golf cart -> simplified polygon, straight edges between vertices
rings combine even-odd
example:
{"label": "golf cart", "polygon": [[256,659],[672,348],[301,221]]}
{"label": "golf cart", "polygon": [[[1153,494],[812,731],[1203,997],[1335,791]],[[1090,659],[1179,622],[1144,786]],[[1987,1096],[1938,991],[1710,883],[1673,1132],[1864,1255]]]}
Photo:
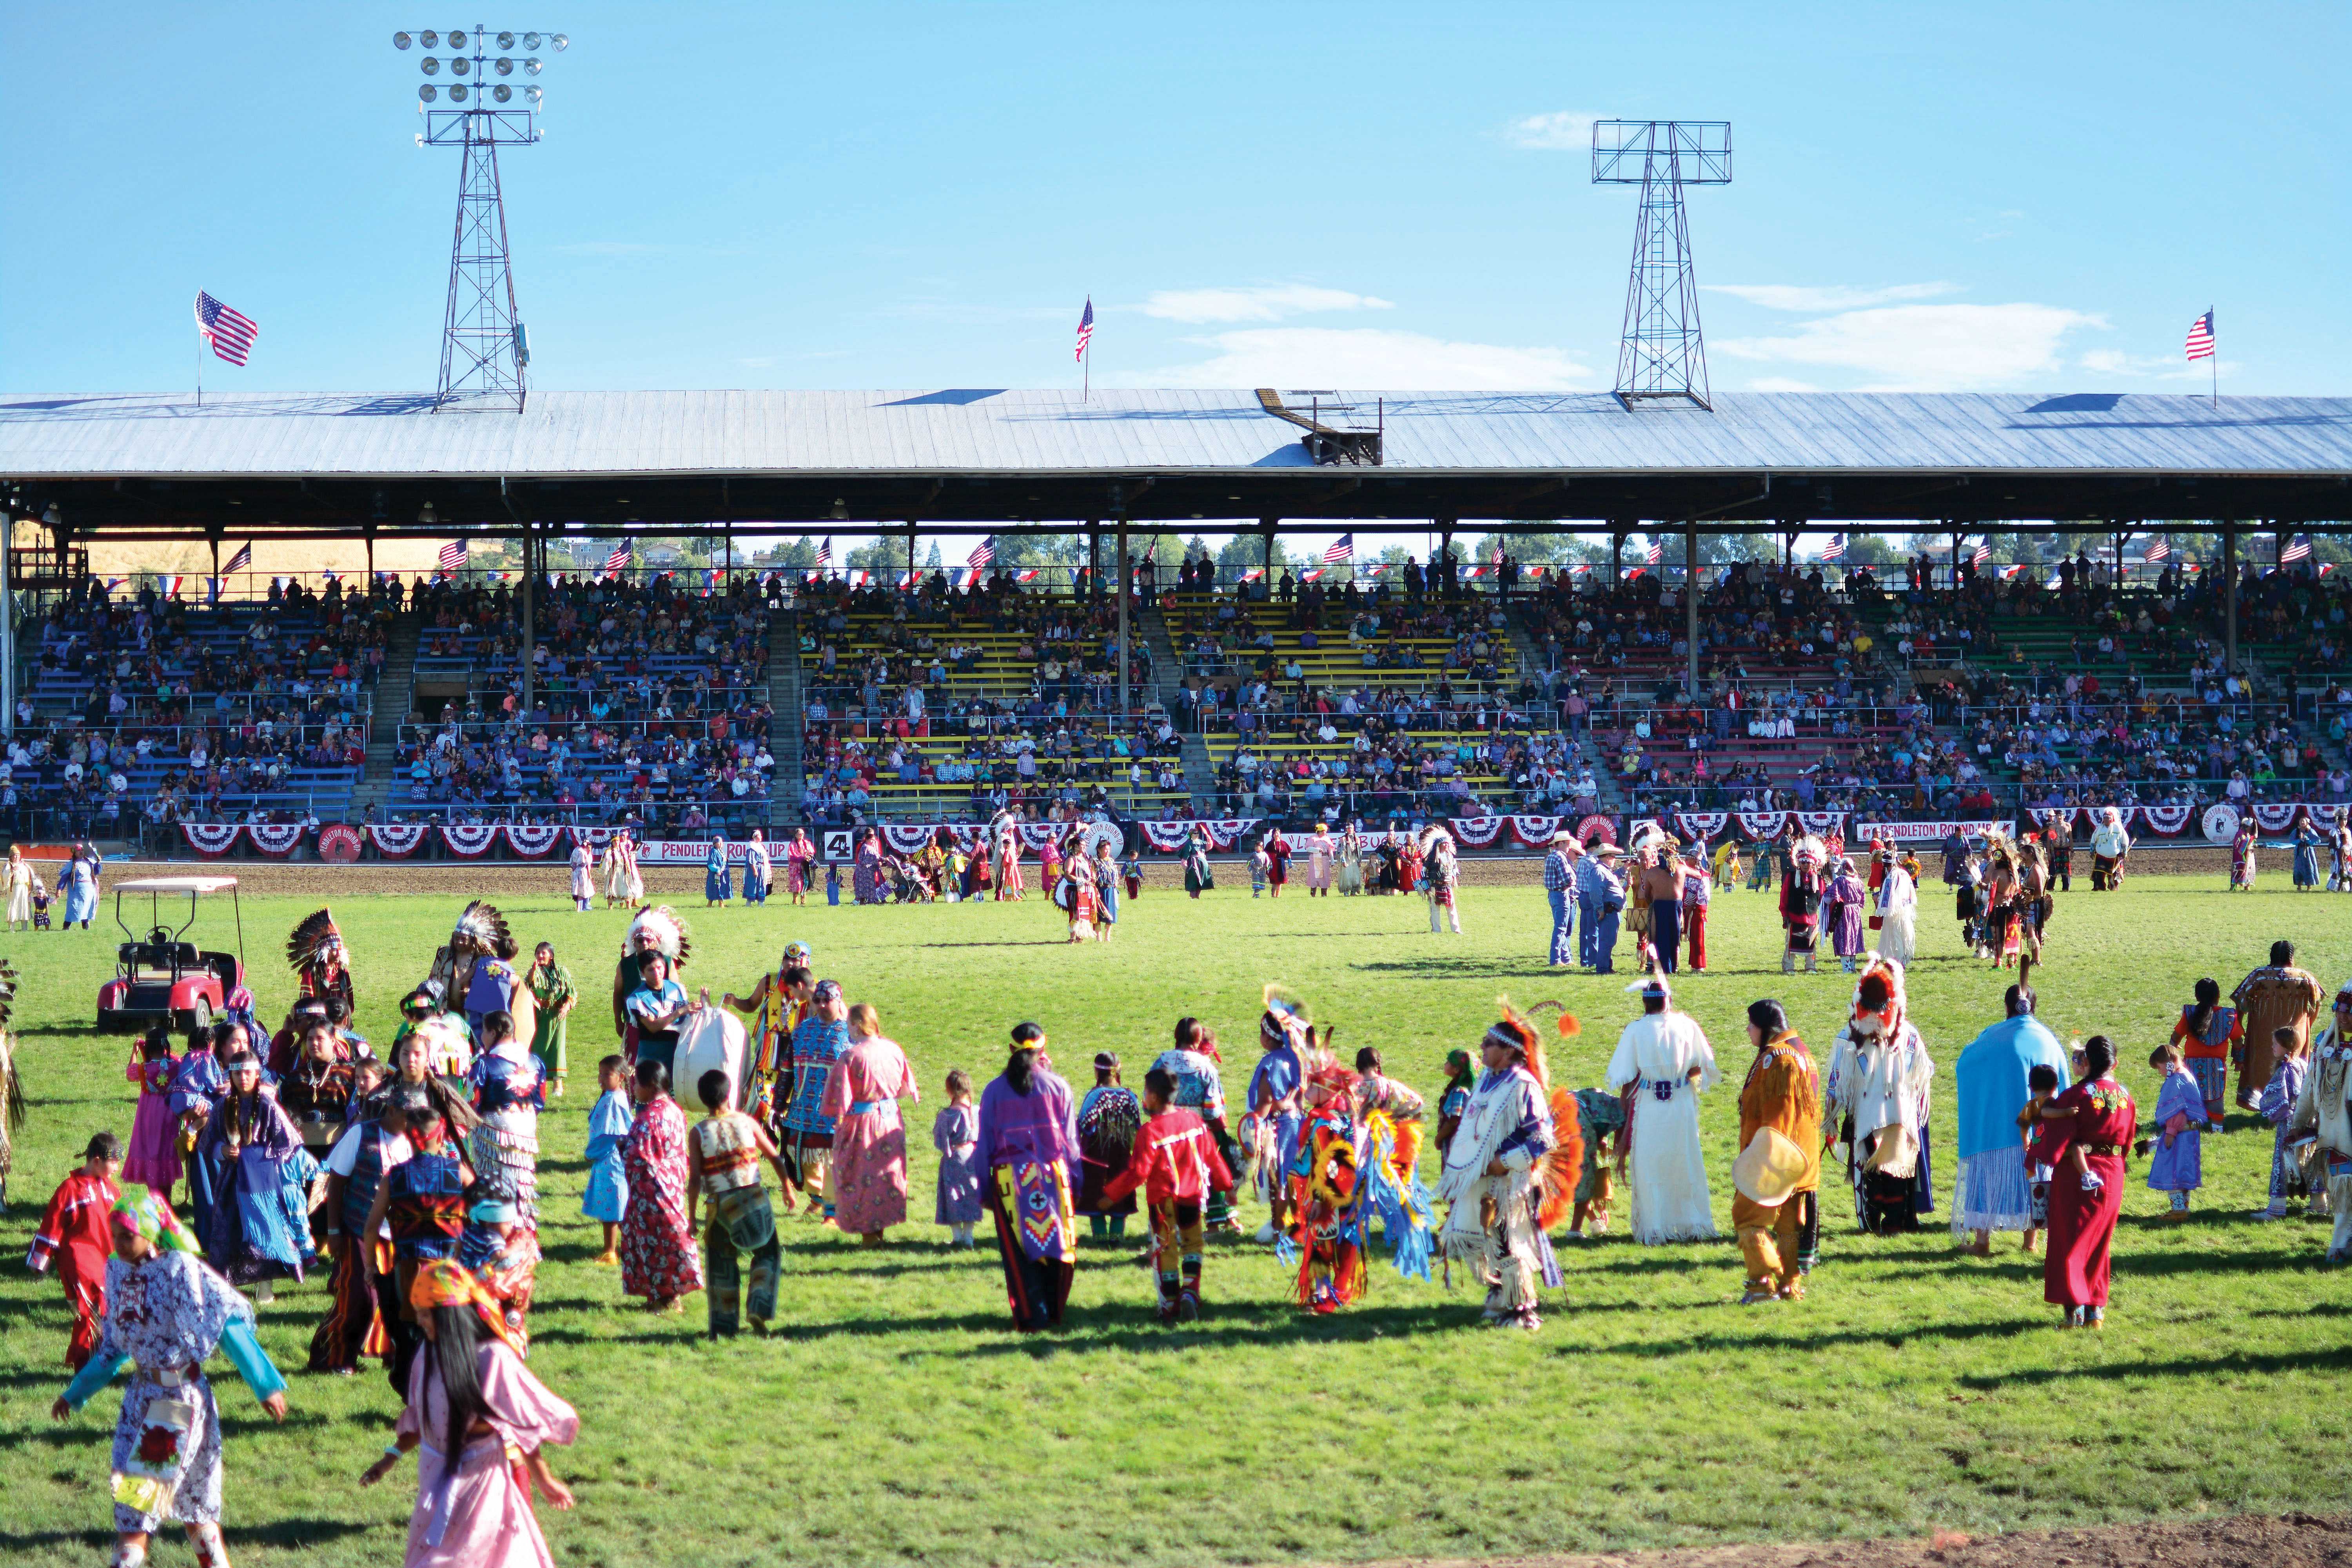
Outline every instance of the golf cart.
{"label": "golf cart", "polygon": [[[225,1011],[226,1000],[243,983],[241,908],[237,906],[236,877],[165,877],[121,881],[115,886],[117,924],[130,939],[118,945],[117,977],[100,989],[96,1023],[102,1032],[137,1032],[160,1023],[180,1032],[206,1027]],[[199,898],[227,890],[237,917],[237,952],[199,952],[194,943],[180,940],[194,922]],[[143,936],[124,921],[124,896],[146,896],[150,898],[150,923]],[[184,896],[188,900],[187,917],[175,931],[161,920],[161,900]]]}

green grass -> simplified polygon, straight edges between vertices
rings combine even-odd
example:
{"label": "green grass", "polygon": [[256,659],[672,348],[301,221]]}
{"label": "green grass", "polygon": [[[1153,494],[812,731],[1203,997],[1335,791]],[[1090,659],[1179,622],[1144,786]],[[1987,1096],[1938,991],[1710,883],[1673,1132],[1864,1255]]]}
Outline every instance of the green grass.
{"label": "green grass", "polygon": [[[1885,1241],[1857,1236],[1842,1189],[1824,1199],[1824,1259],[1803,1304],[1742,1311],[1730,1242],[1643,1249],[1622,1239],[1563,1254],[1568,1291],[1547,1292],[1539,1336],[1480,1331],[1475,1295],[1375,1270],[1368,1300],[1340,1317],[1311,1321],[1289,1306],[1290,1275],[1256,1247],[1213,1248],[1198,1330],[1163,1333],[1128,1244],[1088,1247],[1064,1333],[1028,1340],[1008,1331],[993,1252],[947,1253],[921,1223],[875,1255],[791,1220],[780,1333],[717,1346],[695,1336],[701,1316],[656,1321],[626,1308],[577,1210],[588,1079],[576,1070],[572,1095],[542,1121],[545,1242],[532,1365],[583,1415],[580,1446],[553,1458],[582,1504],[545,1522],[564,1563],[1187,1563],[1518,1552],[2020,1527],[2343,1503],[2352,1489],[2345,1289],[2314,1223],[2248,1224],[2267,1176],[2267,1131],[2210,1140],[2197,1220],[2172,1228],[2134,1170],[2105,1333],[2061,1335],[2013,1239],[1990,1262],[1956,1257],[1943,1231]],[[929,1121],[947,1067],[993,1073],[1013,1020],[1043,1021],[1066,1069],[1108,1046],[1139,1063],[1184,1012],[1208,1017],[1229,1042],[1228,1092],[1244,1088],[1261,982],[1278,978],[1426,1090],[1446,1047],[1475,1042],[1497,994],[1566,1000],[1586,1032],[1552,1058],[1557,1081],[1593,1083],[1633,1004],[1615,981],[1544,973],[1540,890],[1468,888],[1465,938],[1432,938],[1417,900],[1255,900],[1225,888],[1201,903],[1150,889],[1108,946],[1067,951],[1047,905],[698,913],[689,982],[741,986],[794,937],[908,1048],[922,1079],[913,1214],[930,1214]],[[121,1042],[87,1026],[112,943],[96,932],[16,937],[23,1070],[34,1102],[0,1241],[0,1553],[14,1564],[87,1563],[107,1533],[108,1395],[63,1428],[48,1424],[68,1321],[58,1289],[17,1263],[46,1195],[94,1128],[131,1131]],[[2352,954],[2352,901],[2273,890],[2231,898],[2215,879],[2140,879],[2117,896],[2063,895],[2042,990],[2054,1028],[2116,1037],[2143,1108],[2155,1098],[2143,1061],[2200,973],[2233,981],[2284,934],[2331,984]],[[273,1428],[229,1377],[228,1530],[241,1563],[382,1563],[400,1552],[414,1471],[371,1493],[354,1489],[394,1414],[382,1377],[329,1380],[293,1372],[289,1422]],[[1717,973],[1683,986],[1731,1079],[1704,1101],[1706,1155],[1725,1226],[1747,1001],[1776,994],[1820,1050],[1849,995],[1843,974],[1782,978],[1769,899],[1726,895],[1712,914]],[[1998,1009],[1999,979],[1963,957],[1941,898],[1926,915],[1912,1005],[1936,1056],[1938,1201],[1952,1176],[1949,1063]],[[370,1034],[388,1038],[392,998],[421,973],[457,900],[389,897],[342,903]],[[551,897],[509,902],[519,936],[552,938],[593,996],[624,921]],[[291,987],[271,955],[303,903],[253,899],[244,913],[264,1003],[282,1007]],[[317,1284],[286,1290],[262,1316],[272,1354],[297,1370],[323,1301]],[[574,1069],[612,1047],[593,1002],[575,1015]]]}

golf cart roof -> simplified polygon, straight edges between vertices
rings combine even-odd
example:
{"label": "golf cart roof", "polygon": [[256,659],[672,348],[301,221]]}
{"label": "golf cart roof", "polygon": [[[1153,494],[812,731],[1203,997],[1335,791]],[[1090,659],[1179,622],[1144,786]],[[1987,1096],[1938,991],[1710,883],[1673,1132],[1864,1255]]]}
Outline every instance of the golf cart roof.
{"label": "golf cart roof", "polygon": [[121,893],[146,892],[159,894],[208,894],[235,888],[238,884],[236,877],[164,877],[121,881],[114,884],[112,890]]}

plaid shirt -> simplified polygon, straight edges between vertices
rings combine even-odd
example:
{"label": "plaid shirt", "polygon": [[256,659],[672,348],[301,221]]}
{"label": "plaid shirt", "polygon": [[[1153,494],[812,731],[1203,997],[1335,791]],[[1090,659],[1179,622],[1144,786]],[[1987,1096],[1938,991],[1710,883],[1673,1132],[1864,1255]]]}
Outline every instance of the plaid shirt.
{"label": "plaid shirt", "polygon": [[1573,889],[1577,880],[1573,863],[1564,849],[1555,847],[1547,856],[1544,867],[1544,886],[1549,891],[1565,891]]}

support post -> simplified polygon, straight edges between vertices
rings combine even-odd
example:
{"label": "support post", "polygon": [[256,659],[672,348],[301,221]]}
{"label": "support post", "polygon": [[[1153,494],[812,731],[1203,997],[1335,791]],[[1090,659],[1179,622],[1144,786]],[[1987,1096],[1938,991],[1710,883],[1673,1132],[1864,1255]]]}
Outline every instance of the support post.
{"label": "support post", "polygon": [[1955,529],[1951,535],[1951,563],[1952,586],[1956,594],[1960,584],[1959,562],[1962,534]]}
{"label": "support post", "polygon": [[2235,673],[2238,660],[2237,631],[2238,566],[2237,562],[2237,527],[2232,520],[2223,520],[2221,525],[2222,545],[2222,568],[2225,616],[2225,672]]}
{"label": "support post", "polygon": [[526,522],[522,538],[523,571],[521,587],[521,668],[520,717],[527,722],[533,704],[535,617],[535,589],[538,574],[535,523]]}
{"label": "support post", "polygon": [[1698,536],[1694,523],[1686,523],[1685,587],[1687,665],[1686,693],[1695,700],[1699,693],[1699,612],[1697,596]]}
{"label": "support post", "polygon": [[1099,520],[1087,520],[1087,603],[1098,605],[1100,598],[1101,564],[1100,554],[1101,533]]}
{"label": "support post", "polygon": [[1611,587],[1612,591],[1622,577],[1622,555],[1626,534],[1621,527],[1612,527],[1612,561]]}
{"label": "support post", "polygon": [[1129,548],[1128,520],[1123,514],[1118,521],[1116,546],[1118,574],[1118,626],[1119,710],[1123,721],[1129,716],[1130,709],[1129,674],[1131,655],[1129,646],[1129,601],[1132,595],[1129,553]]}
{"label": "support post", "polygon": [[15,519],[5,511],[0,510],[0,735],[13,736],[16,731],[15,705],[16,669],[15,665],[16,616],[13,575],[13,545]]}

